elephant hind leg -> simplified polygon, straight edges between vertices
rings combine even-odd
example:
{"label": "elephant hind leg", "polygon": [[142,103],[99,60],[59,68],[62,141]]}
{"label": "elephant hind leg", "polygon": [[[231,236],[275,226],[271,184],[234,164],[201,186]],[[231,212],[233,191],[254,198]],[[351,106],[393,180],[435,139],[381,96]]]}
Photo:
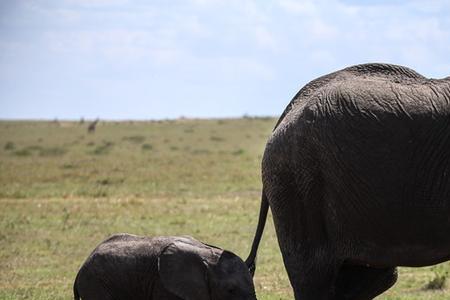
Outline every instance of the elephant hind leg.
{"label": "elephant hind leg", "polygon": [[288,274],[291,285],[293,288],[296,300],[326,300],[335,299],[335,292],[334,285],[340,266],[332,257],[332,253],[322,250],[318,248],[312,249],[306,253],[299,251],[291,251],[281,245],[284,263]]}
{"label": "elephant hind leg", "polygon": [[[280,182],[272,182],[269,197],[269,202],[275,225],[279,246],[282,254],[283,260],[296,300],[327,300],[334,299],[334,284],[341,262],[336,259],[334,249],[328,244],[328,235],[321,208],[322,204],[322,193],[316,193],[315,186],[311,186],[311,182],[297,184],[302,187],[298,190],[297,185],[293,186],[286,185],[287,179]],[[283,178],[281,175],[278,179]]]}
{"label": "elephant hind leg", "polygon": [[336,299],[343,300],[367,300],[372,299],[381,294],[394,285],[397,279],[397,271],[395,267],[383,268],[376,268],[363,266],[349,265],[343,265],[340,270],[335,283]]}

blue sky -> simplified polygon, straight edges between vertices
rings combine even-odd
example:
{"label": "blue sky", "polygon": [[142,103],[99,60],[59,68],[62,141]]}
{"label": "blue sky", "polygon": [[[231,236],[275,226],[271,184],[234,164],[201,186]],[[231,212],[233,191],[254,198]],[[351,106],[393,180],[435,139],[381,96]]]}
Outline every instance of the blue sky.
{"label": "blue sky", "polygon": [[245,115],[279,115],[295,93],[307,82],[319,76],[350,65],[369,62],[388,62],[408,66],[429,77],[438,78],[450,75],[450,0],[409,1],[307,0],[303,1],[287,0],[66,0],[6,0],[0,2],[0,118],[67,119],[91,118],[114,119],[152,119],[185,117],[232,117]]}

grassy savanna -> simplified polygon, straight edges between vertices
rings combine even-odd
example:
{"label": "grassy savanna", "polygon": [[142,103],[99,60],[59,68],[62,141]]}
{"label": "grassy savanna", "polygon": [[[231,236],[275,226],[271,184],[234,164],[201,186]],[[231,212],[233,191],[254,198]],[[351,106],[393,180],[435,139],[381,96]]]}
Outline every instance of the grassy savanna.
{"label": "grassy savanna", "polygon": [[[95,246],[111,233],[124,232],[146,235],[191,235],[201,240],[231,250],[245,258],[249,250],[258,216],[260,187],[260,162],[265,143],[276,120],[244,118],[221,120],[185,120],[154,122],[101,122],[93,135],[86,132],[87,125],[76,122],[0,122],[0,299],[70,299],[72,295],[72,283],[79,266]],[[425,268],[401,268],[398,284],[378,299],[449,299],[450,291],[444,284],[450,264],[442,264]],[[260,249],[256,281],[258,299],[292,299],[291,291],[278,248],[272,222],[268,222]]]}

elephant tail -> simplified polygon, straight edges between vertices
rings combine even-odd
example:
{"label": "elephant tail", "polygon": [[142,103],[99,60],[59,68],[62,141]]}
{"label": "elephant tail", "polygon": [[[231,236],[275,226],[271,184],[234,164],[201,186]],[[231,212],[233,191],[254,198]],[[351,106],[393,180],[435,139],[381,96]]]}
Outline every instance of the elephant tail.
{"label": "elephant tail", "polygon": [[254,275],[256,268],[256,263],[257,253],[258,247],[260,243],[264,229],[267,217],[269,206],[268,200],[263,190],[262,194],[259,218],[257,227],[252,246],[251,251],[248,257],[245,262],[252,276]]}

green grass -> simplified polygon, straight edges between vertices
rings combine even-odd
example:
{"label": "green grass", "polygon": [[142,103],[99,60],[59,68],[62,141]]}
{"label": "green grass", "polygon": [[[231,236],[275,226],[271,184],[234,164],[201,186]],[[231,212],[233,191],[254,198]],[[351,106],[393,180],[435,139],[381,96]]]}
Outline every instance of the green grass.
{"label": "green grass", "polygon": [[[99,123],[94,134],[87,134],[87,125],[76,122],[0,122],[0,272],[0,299],[70,299],[72,282],[80,265],[95,246],[107,236],[116,232],[127,232],[146,235],[191,235],[201,240],[230,250],[245,258],[249,250],[257,219],[259,206],[261,154],[276,119],[259,119],[246,118],[229,120],[190,120],[147,122],[115,122]],[[256,286],[259,300],[292,299],[292,294],[282,263],[272,222],[270,218],[261,244],[256,277]],[[425,268],[401,268],[398,284],[379,299],[449,299],[450,291],[444,284],[450,265],[443,264]]]}

